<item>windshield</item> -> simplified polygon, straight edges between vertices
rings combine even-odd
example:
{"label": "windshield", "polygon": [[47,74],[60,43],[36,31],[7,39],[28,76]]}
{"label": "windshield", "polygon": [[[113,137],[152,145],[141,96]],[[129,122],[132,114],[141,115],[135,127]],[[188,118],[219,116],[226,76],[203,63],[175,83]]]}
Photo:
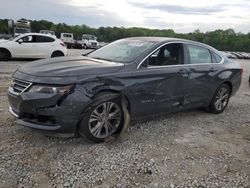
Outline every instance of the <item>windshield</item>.
{"label": "windshield", "polygon": [[45,34],[55,35],[54,31],[45,30],[41,30],[40,33]]}
{"label": "windshield", "polygon": [[97,37],[96,37],[92,35],[83,35],[82,39],[83,37],[83,39],[92,40],[97,40]]}
{"label": "windshield", "polygon": [[30,31],[30,29],[19,28],[15,28],[15,33],[20,33],[24,34],[25,33],[29,33]]}
{"label": "windshield", "polygon": [[124,39],[122,40],[116,41],[104,47],[89,54],[88,56],[92,58],[101,59],[105,60],[118,62],[127,63],[134,61],[140,54],[154,45],[154,43],[150,41],[146,41],[135,39]]}

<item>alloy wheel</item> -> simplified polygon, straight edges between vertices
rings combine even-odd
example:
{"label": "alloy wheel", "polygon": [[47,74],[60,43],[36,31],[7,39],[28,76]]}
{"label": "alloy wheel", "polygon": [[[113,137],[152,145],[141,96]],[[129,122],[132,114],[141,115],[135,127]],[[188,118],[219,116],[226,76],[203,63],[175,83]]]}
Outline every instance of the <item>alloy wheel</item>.
{"label": "alloy wheel", "polygon": [[115,103],[113,102],[104,102],[96,107],[91,114],[89,120],[89,129],[92,135],[96,137],[97,138],[105,138],[113,134],[118,128],[120,124],[122,115],[120,107]]}
{"label": "alloy wheel", "polygon": [[229,90],[227,88],[223,87],[219,89],[216,96],[215,101],[215,106],[216,110],[220,111],[224,109],[226,106],[228,102],[229,98]]}
{"label": "alloy wheel", "polygon": [[8,56],[6,51],[4,50],[0,50],[0,59],[6,59]]}

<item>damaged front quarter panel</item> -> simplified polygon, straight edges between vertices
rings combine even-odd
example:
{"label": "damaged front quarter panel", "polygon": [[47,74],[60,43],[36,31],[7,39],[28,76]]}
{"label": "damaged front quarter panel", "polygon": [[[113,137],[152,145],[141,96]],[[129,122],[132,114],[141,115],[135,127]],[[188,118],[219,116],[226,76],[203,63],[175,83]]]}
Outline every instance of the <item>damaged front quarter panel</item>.
{"label": "damaged front quarter panel", "polygon": [[[129,126],[130,120],[130,116],[128,108],[128,101],[123,93],[124,87],[125,89],[125,84],[121,81],[115,77],[110,76],[106,75],[105,77],[97,77],[90,79],[82,81],[78,81],[81,82],[77,84],[75,90],[77,90],[84,95],[85,95],[91,99],[92,99],[93,99],[96,94],[103,92],[110,92],[110,96],[106,96],[105,100],[110,100],[114,98],[120,98],[122,107],[123,115],[123,125],[121,129],[121,130],[105,139],[105,142],[112,142],[119,138],[119,136],[127,130]],[[83,110],[82,115],[93,105],[92,100],[90,100],[88,104],[84,106]]]}

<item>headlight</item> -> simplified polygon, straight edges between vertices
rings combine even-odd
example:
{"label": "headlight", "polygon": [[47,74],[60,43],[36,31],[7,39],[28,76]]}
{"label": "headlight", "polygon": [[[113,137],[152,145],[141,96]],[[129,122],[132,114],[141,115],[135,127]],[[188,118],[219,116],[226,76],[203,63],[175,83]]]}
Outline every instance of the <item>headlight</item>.
{"label": "headlight", "polygon": [[33,85],[29,90],[29,92],[39,93],[52,94],[59,94],[63,95],[69,93],[71,90],[73,86],[72,85],[66,86],[54,86],[38,85]]}

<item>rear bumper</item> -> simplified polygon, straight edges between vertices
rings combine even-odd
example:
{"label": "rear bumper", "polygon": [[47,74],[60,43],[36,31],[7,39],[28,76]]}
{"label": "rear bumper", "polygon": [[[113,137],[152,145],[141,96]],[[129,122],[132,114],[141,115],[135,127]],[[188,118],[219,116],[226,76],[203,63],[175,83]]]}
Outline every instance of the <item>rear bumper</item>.
{"label": "rear bumper", "polygon": [[233,88],[232,89],[232,93],[231,94],[232,96],[236,94],[235,93],[239,90],[242,80],[241,74],[240,76],[236,76],[232,81]]}

